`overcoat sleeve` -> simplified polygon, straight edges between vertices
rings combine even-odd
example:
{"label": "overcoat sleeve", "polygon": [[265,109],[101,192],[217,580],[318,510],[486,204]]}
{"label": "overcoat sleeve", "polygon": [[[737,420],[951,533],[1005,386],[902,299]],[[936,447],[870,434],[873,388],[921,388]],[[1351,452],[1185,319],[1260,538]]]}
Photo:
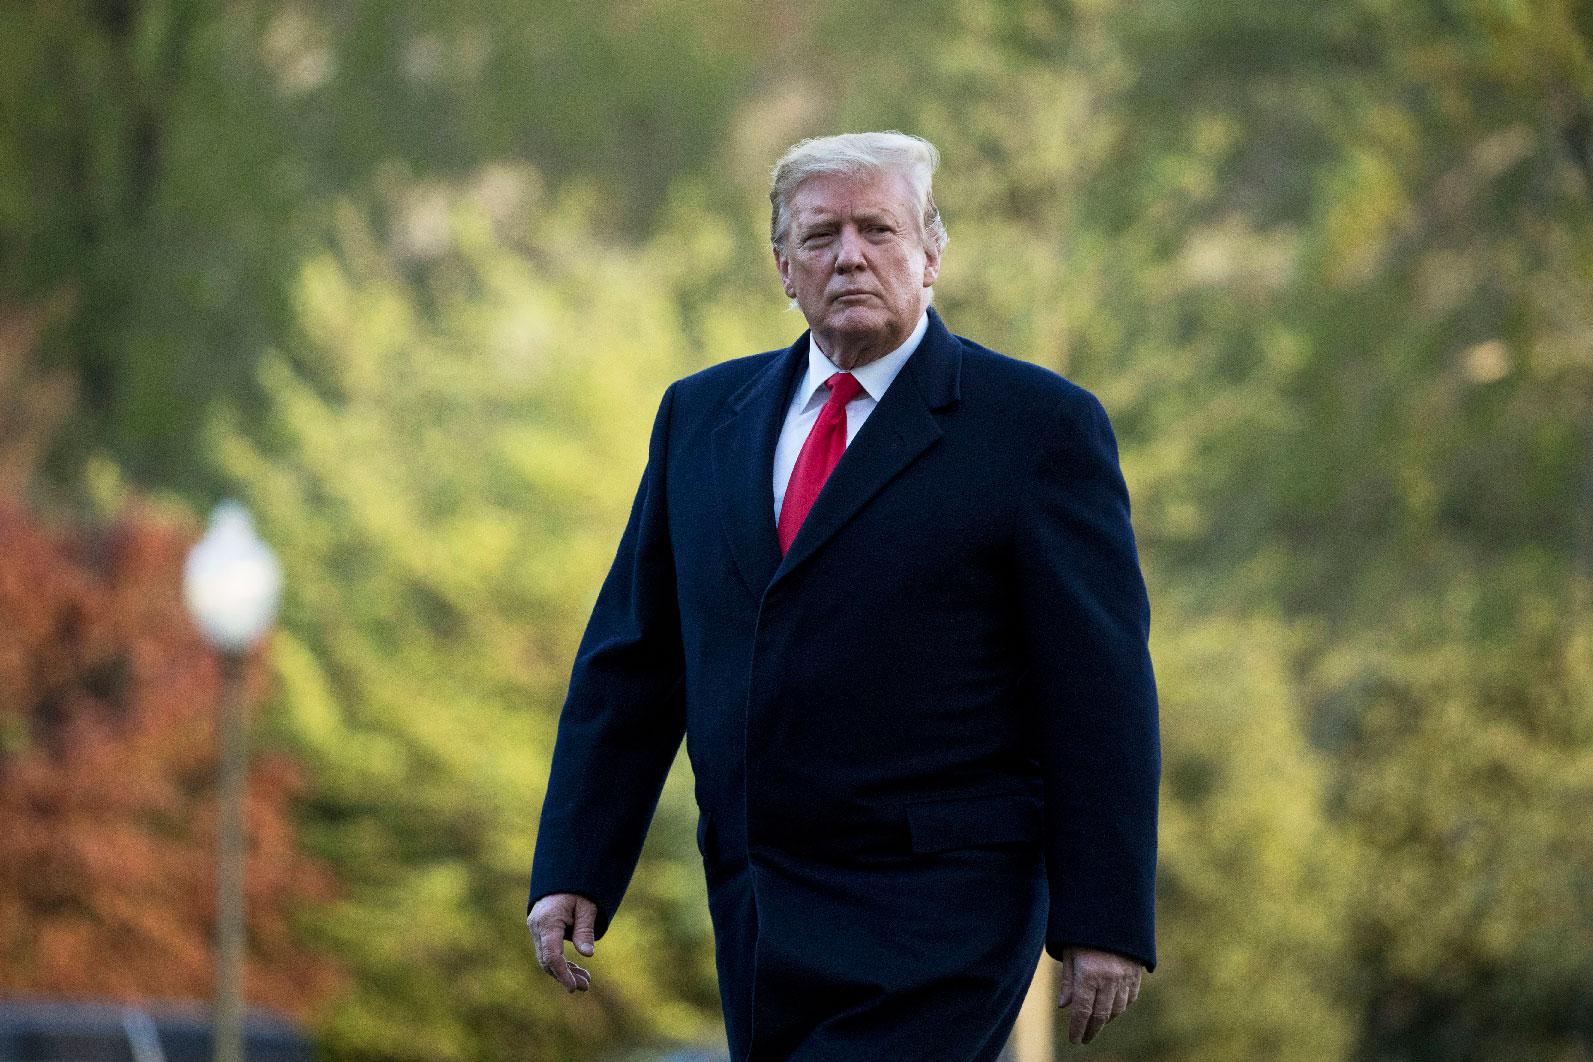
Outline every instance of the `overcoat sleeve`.
{"label": "overcoat sleeve", "polygon": [[597,906],[596,937],[602,938],[631,879],[666,776],[684,735],[684,669],[674,571],[665,504],[668,428],[674,386],[664,394],[652,431],[648,461],[613,563],[600,591],[576,657],[559,725],[535,848],[528,908],[547,893],[570,892],[590,898]]}
{"label": "overcoat sleeve", "polygon": [[1155,963],[1154,907],[1158,789],[1161,763],[1157,696],[1148,648],[1149,606],[1130,520],[1130,507],[1113,431],[1101,403],[1082,388],[1070,393],[1025,485],[1015,537],[1026,682],[1034,706],[1045,791],[1045,855],[1050,895],[1045,948],[1057,960],[1069,944],[1125,954],[1153,970]]}

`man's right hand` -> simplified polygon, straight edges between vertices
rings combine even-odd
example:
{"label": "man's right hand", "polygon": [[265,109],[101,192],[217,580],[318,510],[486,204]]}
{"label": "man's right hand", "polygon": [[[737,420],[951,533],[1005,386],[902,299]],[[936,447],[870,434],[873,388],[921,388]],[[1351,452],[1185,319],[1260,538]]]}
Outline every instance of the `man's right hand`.
{"label": "man's right hand", "polygon": [[527,917],[527,925],[535,945],[537,960],[542,969],[563,984],[570,993],[587,990],[590,985],[590,974],[582,966],[565,960],[564,945],[566,928],[573,926],[572,940],[582,956],[592,956],[595,949],[596,904],[585,897],[568,893],[555,893],[542,897],[534,904]]}

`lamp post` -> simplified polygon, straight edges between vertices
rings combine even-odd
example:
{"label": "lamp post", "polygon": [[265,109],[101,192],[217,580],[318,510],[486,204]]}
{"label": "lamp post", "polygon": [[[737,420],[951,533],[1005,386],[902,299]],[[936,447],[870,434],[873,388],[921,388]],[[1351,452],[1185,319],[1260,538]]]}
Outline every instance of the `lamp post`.
{"label": "lamp post", "polygon": [[184,570],[184,596],[189,612],[206,639],[221,654],[223,687],[218,727],[219,743],[217,890],[213,1040],[215,1062],[243,1062],[244,969],[246,922],[244,882],[246,844],[245,809],[248,769],[243,677],[246,656],[273,623],[281,593],[281,570],[276,558],[255,533],[251,517],[240,503],[227,501],[214,509],[206,534],[189,553]]}

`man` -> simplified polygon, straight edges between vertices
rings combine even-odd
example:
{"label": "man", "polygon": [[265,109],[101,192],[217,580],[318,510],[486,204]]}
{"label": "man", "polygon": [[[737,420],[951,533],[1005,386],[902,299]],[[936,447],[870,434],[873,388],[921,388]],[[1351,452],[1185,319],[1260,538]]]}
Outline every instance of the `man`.
{"label": "man", "polygon": [[721,996],[734,1060],[994,1060],[1007,1038],[1043,947],[1064,964],[1060,1005],[1073,1007],[1070,1039],[1086,1042],[1138,996],[1141,971],[1155,968],[1153,919],[1159,739],[1145,595],[1113,433],[1097,399],[1058,375],[952,335],[929,304],[946,238],[929,183],[939,157],[927,142],[895,132],[808,139],[792,148],[774,169],[772,243],[780,277],[810,326],[790,348],[726,362],[674,383],[663,395],[635,505],[576,659],[537,837],[528,921],[541,965],[571,992],[590,987],[590,972],[564,957],[566,938],[586,957],[606,930],[631,876],[667,770],[684,734],[693,768]]}

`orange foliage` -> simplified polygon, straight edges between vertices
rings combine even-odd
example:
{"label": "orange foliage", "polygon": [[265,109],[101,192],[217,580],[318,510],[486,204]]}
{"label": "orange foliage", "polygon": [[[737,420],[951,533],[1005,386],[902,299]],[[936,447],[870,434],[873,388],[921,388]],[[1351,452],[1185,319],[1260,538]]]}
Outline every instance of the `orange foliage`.
{"label": "orange foliage", "polygon": [[[209,997],[214,901],[216,710],[220,697],[218,660],[188,621],[180,596],[181,564],[194,538],[192,530],[144,510],[132,510],[108,530],[94,535],[46,530],[19,505],[0,496],[0,992],[140,999]],[[301,1016],[338,985],[336,966],[300,943],[289,921],[294,911],[332,896],[333,881],[325,869],[296,850],[289,809],[303,782],[295,764],[280,754],[254,756],[248,806],[249,1000]],[[258,653],[248,668],[249,704],[258,704],[266,676]]]}

